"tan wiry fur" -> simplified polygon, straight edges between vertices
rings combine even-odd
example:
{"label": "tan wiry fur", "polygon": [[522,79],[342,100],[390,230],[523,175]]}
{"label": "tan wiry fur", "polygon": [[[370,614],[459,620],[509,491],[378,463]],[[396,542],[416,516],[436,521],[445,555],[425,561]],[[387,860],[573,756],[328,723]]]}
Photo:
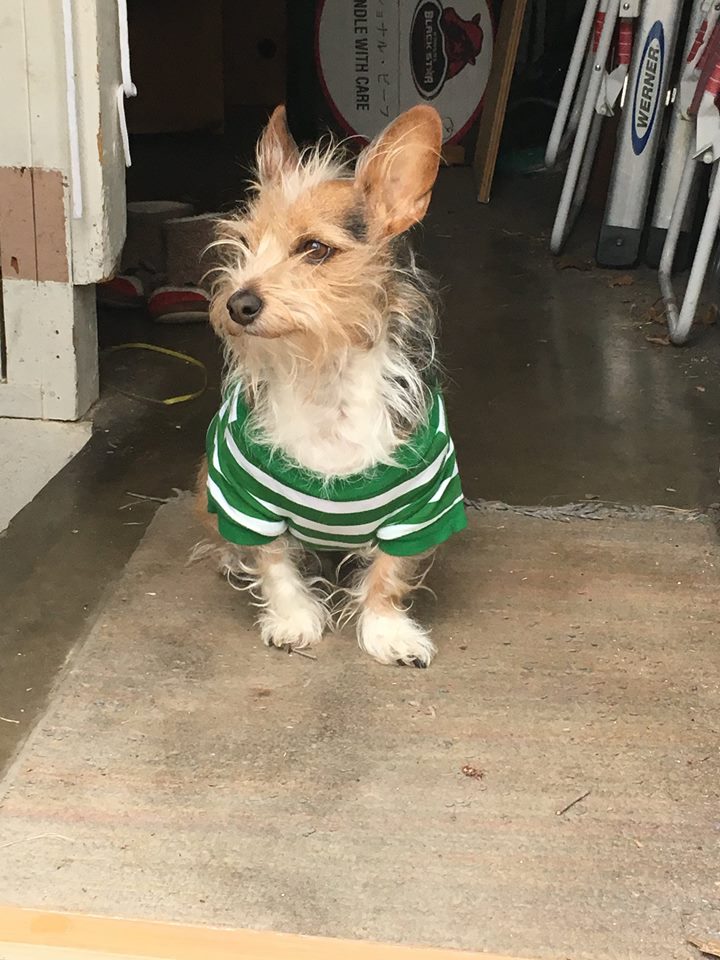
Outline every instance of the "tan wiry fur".
{"label": "tan wiry fur", "polygon": [[[431,107],[416,107],[401,116],[362,153],[354,169],[332,142],[300,152],[287,129],[283,107],[275,111],[258,145],[257,178],[246,206],[219,225],[217,241],[224,262],[216,274],[210,317],[225,346],[228,385],[241,382],[251,414],[249,424],[256,437],[307,469],[332,480],[393,461],[395,450],[427,417],[434,366],[435,306],[431,289],[400,235],[425,215],[437,172],[441,135],[440,119]],[[260,623],[264,641],[279,646],[304,647],[319,640],[328,616],[316,589],[300,576],[294,546],[283,540],[252,551],[252,559],[237,560],[235,574],[247,576],[264,605]],[[378,661],[429,664],[435,650],[426,633],[409,618],[402,605],[412,586],[414,564],[376,552],[352,596],[359,609],[359,641]],[[237,291],[250,292],[262,301],[262,310],[253,321],[242,325],[229,313],[228,302]],[[330,253],[321,261],[312,261],[307,250],[313,240]]]}

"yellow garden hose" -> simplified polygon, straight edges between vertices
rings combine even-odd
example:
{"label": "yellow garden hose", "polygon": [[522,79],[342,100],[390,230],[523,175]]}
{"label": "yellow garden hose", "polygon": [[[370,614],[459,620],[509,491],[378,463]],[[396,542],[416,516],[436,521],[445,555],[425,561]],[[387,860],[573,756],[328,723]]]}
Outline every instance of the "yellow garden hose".
{"label": "yellow garden hose", "polygon": [[157,345],[143,342],[129,342],[111,346],[107,352],[116,352],[121,350],[130,349],[146,350],[174,358],[193,365],[202,370],[203,376],[203,383],[201,388],[193,392],[161,399],[150,397],[122,390],[118,391],[130,398],[163,405],[170,406],[199,398],[206,391],[208,382],[206,365],[199,360],[187,354]]}

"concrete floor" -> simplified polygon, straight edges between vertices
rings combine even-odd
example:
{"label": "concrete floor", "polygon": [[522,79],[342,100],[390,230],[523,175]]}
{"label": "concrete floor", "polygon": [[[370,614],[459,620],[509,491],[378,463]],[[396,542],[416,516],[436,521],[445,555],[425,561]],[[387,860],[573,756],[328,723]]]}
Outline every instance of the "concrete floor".
{"label": "concrete floor", "polygon": [[6,529],[11,519],[42,490],[45,485],[81,450],[92,434],[92,423],[88,420],[72,423],[14,418],[0,418],[0,450],[12,450],[13,454],[0,460],[0,489],[3,493],[0,509],[0,533]]}
{"label": "concrete floor", "polygon": [[439,598],[419,597],[416,614],[432,629],[440,653],[428,671],[383,667],[359,651],[352,629],[328,635],[307,658],[264,649],[246,597],[231,589],[210,563],[182,564],[202,532],[186,495],[161,506],[37,726],[0,787],[0,903],[41,909],[489,951],[494,956],[584,960],[690,960],[686,937],[715,937],[720,916],[717,813],[720,800],[720,668],[718,624],[720,549],[712,523],[654,511],[653,519],[555,522],[495,511],[470,511],[469,528],[439,555],[429,581]]}
{"label": "concrete floor", "polygon": [[[718,499],[717,411],[720,394],[718,331],[703,328],[684,351],[653,345],[645,339],[664,330],[641,319],[658,294],[652,274],[638,270],[631,286],[608,286],[614,275],[596,270],[558,269],[546,248],[558,182],[546,177],[499,181],[491,205],[480,208],[474,201],[470,170],[443,170],[421,242],[431,267],[444,283],[446,308],[442,343],[450,378],[449,405],[467,496],[519,503],[560,503],[592,496],[628,502],[705,507]],[[118,388],[163,396],[193,388],[197,370],[153,355],[115,353],[103,362],[103,397],[94,413],[95,433],[89,444],[15,519],[0,542],[0,581],[6,598],[0,656],[0,714],[19,723],[0,722],[0,763],[5,765],[36,721],[70,650],[92,625],[103,597],[118,578],[158,506],[155,501],[133,501],[128,492],[162,498],[191,485],[206,426],[219,402],[219,355],[209,331],[203,327],[163,328],[121,312],[100,317],[103,344],[141,339],[166,344],[207,362],[210,387],[202,399],[170,408],[126,398]],[[589,234],[571,243],[573,261],[580,264],[590,253]]]}

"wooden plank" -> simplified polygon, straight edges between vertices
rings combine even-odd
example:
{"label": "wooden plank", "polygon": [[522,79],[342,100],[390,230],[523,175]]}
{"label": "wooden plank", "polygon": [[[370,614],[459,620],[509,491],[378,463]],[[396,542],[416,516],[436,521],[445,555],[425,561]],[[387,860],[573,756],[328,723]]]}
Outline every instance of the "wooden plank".
{"label": "wooden plank", "polygon": [[[46,913],[12,907],[0,907],[0,955],[6,960],[70,960],[67,949],[90,951],[88,955],[75,953],[72,960],[139,960],[145,958],[168,960],[477,960],[513,960],[493,954],[470,953],[452,950],[378,944],[367,942],[338,940],[278,933],[223,929],[152,922]],[[26,945],[58,949],[36,954],[22,952]]]}
{"label": "wooden plank", "polygon": [[524,18],[527,0],[503,0],[497,37],[493,54],[492,66],[480,123],[474,161],[479,203],[489,201],[506,109]]}
{"label": "wooden plank", "polygon": [[30,167],[0,167],[0,274],[5,282],[12,280],[37,280],[37,267],[34,214],[32,172]]}
{"label": "wooden plank", "polygon": [[689,937],[687,942],[705,954],[715,957],[720,957],[720,940],[706,940],[693,937]]}
{"label": "wooden plank", "polygon": [[63,174],[58,170],[46,170],[34,168],[32,172],[35,225],[35,242],[37,262],[37,280],[42,281],[51,281],[67,283],[69,279],[67,228]]}
{"label": "wooden plank", "polygon": [[27,61],[27,78],[30,115],[31,166],[47,169],[59,169],[67,173],[69,169],[68,123],[62,6],[57,0],[23,0],[25,29],[25,46]]}
{"label": "wooden plank", "polygon": [[30,110],[31,166],[69,171],[68,123],[62,6],[57,0],[23,0],[24,7],[28,94]]}
{"label": "wooden plank", "polygon": [[0,139],[0,166],[23,166],[32,164],[32,157],[30,137],[30,116],[25,28],[23,0],[2,0],[2,28],[0,32],[0,89],[3,93],[2,132]]}
{"label": "wooden plank", "polygon": [[0,940],[0,960],[154,960],[154,958],[143,958],[126,954],[110,953],[106,951],[80,951],[76,948],[39,946],[35,945],[6,943]]}
{"label": "wooden plank", "polygon": [[84,210],[82,219],[70,221],[72,275],[75,285],[84,285],[105,279],[115,271],[123,247],[126,225],[125,164],[120,135],[116,95],[121,78],[117,18],[104,0],[73,0],[76,75],[80,131],[80,160]]}
{"label": "wooden plank", "polygon": [[25,280],[68,282],[69,275],[63,174],[56,170],[45,170],[28,167],[0,167],[0,274],[4,281]]}

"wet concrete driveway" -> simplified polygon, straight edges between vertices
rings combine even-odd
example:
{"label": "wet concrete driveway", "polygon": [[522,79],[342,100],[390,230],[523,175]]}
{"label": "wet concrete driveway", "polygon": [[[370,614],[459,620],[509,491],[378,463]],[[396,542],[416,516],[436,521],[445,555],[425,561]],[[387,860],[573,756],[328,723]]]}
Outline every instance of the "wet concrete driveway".
{"label": "wet concrete driveway", "polygon": [[[652,273],[640,270],[616,287],[618,275],[587,268],[588,238],[572,244],[564,270],[549,256],[547,238],[558,181],[542,177],[501,182],[489,207],[475,204],[470,170],[443,171],[421,240],[429,265],[442,281],[446,306],[442,341],[450,382],[447,398],[467,496],[517,503],[562,503],[590,496],[633,503],[707,507],[718,498],[719,331],[701,326],[689,346],[681,350],[648,342],[647,337],[661,338],[665,329],[647,317],[658,290]],[[100,318],[103,343],[145,340],[168,345],[202,359],[209,367],[209,391],[198,401],[167,407],[130,399],[118,389],[161,397],[194,389],[196,369],[149,354],[118,352],[104,362],[103,397],[94,414],[95,434],[86,448],[15,520],[0,541],[0,581],[5,599],[0,657],[0,715],[13,722],[0,721],[0,762],[4,765],[33,726],[70,651],[89,629],[108,589],[118,579],[159,503],[128,496],[132,493],[162,499],[190,486],[202,450],[204,432],[219,399],[219,354],[208,329],[197,327],[163,328],[119,312]]]}

